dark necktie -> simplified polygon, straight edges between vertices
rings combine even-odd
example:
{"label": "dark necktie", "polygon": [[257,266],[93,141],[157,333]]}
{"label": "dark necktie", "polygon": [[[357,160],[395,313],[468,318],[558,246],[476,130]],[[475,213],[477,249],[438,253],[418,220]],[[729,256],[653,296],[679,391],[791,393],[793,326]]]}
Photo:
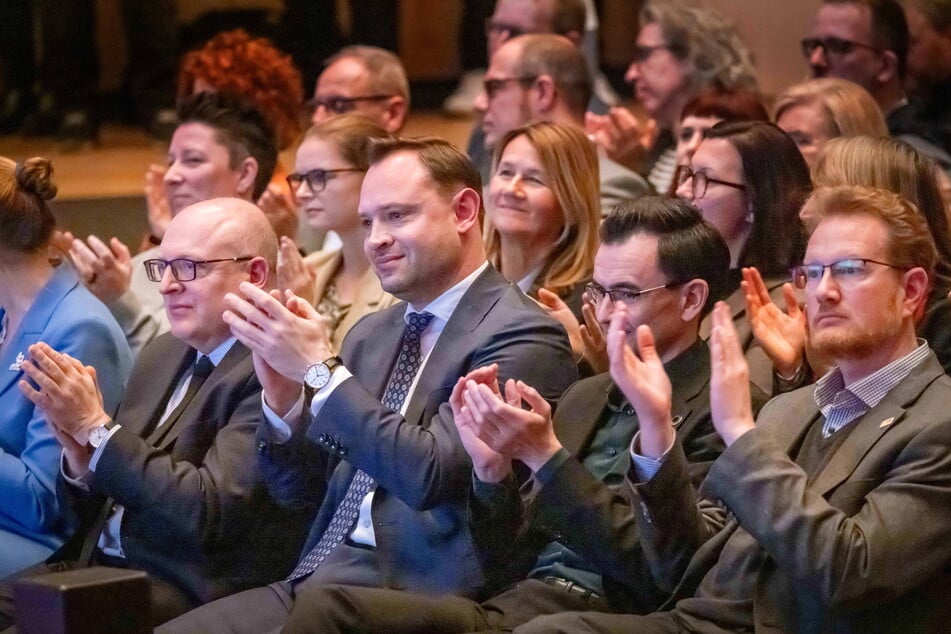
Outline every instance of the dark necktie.
{"label": "dark necktie", "polygon": [[[335,548],[341,544],[349,533],[359,514],[361,504],[375,484],[373,478],[361,470],[357,470],[344,497],[337,507],[326,529],[316,545],[299,563],[287,579],[288,582],[294,582],[312,573],[319,567]],[[434,317],[430,312],[408,314],[398,358],[394,366],[381,403],[389,409],[399,412],[420,367],[421,359],[420,337]]]}
{"label": "dark necktie", "polygon": [[148,438],[149,443],[154,446],[160,443],[162,439],[174,425],[206,380],[214,370],[215,366],[207,355],[203,355],[192,365],[192,374],[184,395],[172,411],[163,419]]}

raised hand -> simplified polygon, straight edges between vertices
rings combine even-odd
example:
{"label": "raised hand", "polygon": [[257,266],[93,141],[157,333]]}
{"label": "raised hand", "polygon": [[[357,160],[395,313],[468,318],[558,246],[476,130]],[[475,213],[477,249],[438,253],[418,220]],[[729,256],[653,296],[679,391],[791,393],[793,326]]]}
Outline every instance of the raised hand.
{"label": "raised hand", "polygon": [[584,344],[584,358],[596,373],[608,371],[609,363],[604,332],[596,316],[596,309],[589,299],[587,291],[583,295],[582,313],[586,324],[580,326],[580,334]]}
{"label": "raised hand", "polygon": [[538,293],[538,303],[545,309],[547,313],[559,322],[565,329],[568,335],[571,348],[576,361],[582,359],[585,353],[585,344],[582,338],[580,325],[574,314],[565,302],[555,293],[545,288],[539,288]]}
{"label": "raised hand", "polygon": [[742,268],[743,280],[741,286],[745,295],[748,319],[754,336],[781,376],[790,377],[797,371],[803,362],[805,352],[806,338],[805,316],[800,308],[791,284],[787,283],[782,286],[786,308],[785,313],[773,302],[759,272],[753,267]]}
{"label": "raised hand", "polygon": [[233,335],[262,359],[273,370],[301,385],[307,367],[313,363],[323,361],[332,355],[327,323],[308,302],[285,290],[283,304],[278,293],[273,295],[247,282],[241,282],[240,289],[241,295],[229,293],[224,297],[228,309],[223,314],[223,319],[229,326]]}
{"label": "raised hand", "polygon": [[278,186],[270,183],[257,202],[258,207],[264,212],[279,238],[286,237],[294,238],[297,234],[298,219],[296,206],[287,193]]}
{"label": "raised hand", "polygon": [[107,246],[100,238],[90,235],[86,244],[81,239],[74,239],[71,244],[70,255],[86,286],[100,301],[107,304],[116,300],[129,290],[131,279],[131,255],[127,246],[113,236]]}
{"label": "raised hand", "polygon": [[164,186],[164,177],[167,170],[164,166],[156,164],[150,164],[146,172],[144,188],[147,210],[147,217],[151,235],[159,239],[163,238],[166,230],[173,216]]}
{"label": "raised hand", "polygon": [[636,411],[640,428],[640,454],[652,458],[660,458],[674,442],[675,431],[671,423],[672,386],[655,347],[652,332],[648,326],[640,325],[635,333],[638,349],[636,354],[627,343],[628,325],[625,304],[616,302],[607,337],[607,351],[610,362],[609,366],[612,379]]}
{"label": "raised hand", "polygon": [[[471,418],[471,424],[478,438],[497,453],[523,462],[535,473],[562,447],[554,434],[550,406],[538,392],[523,382],[510,379],[505,384],[504,394],[495,393],[489,386],[471,381],[466,381],[463,399]],[[522,408],[522,400],[529,406],[528,410]]]}
{"label": "raised hand", "polygon": [[105,412],[95,369],[90,366],[85,366],[79,361],[67,354],[57,352],[45,343],[40,342],[29,347],[29,360],[24,361],[21,367],[26,375],[36,384],[37,389],[26,380],[19,381],[18,386],[22,393],[42,411],[49,424],[74,438],[79,445],[85,446],[89,430],[107,423],[111,419]]}
{"label": "raised hand", "polygon": [[752,412],[749,382],[749,369],[734,326],[730,309],[724,302],[718,302],[713,311],[712,318],[712,327],[709,343],[711,355],[711,412],[715,428],[727,446],[731,445],[735,440],[755,426]]}
{"label": "raised hand", "polygon": [[477,478],[483,482],[498,483],[505,479],[512,471],[511,460],[496,451],[479,438],[477,428],[463,396],[467,384],[471,379],[473,372],[465,377],[461,377],[455,385],[449,401],[453,414],[453,419],[463,445],[473,462],[473,468]]}
{"label": "raised hand", "polygon": [[622,107],[614,107],[605,115],[585,114],[585,131],[605,152],[612,160],[636,171],[644,159],[647,149],[652,145],[657,134],[657,126],[653,120],[642,126],[632,112]]}
{"label": "raised hand", "polygon": [[277,286],[283,290],[288,290],[312,304],[316,304],[315,287],[316,277],[311,269],[306,266],[297,245],[292,238],[286,237],[280,237],[277,268]]}

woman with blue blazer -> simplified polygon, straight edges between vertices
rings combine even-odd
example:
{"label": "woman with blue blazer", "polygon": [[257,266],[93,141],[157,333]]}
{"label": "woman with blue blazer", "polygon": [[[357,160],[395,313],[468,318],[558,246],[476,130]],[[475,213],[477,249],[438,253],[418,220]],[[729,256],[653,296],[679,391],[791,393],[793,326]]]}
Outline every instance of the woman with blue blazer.
{"label": "woman with blue blazer", "polygon": [[48,160],[35,157],[19,164],[0,156],[0,578],[46,559],[62,542],[64,526],[56,482],[60,466],[61,447],[39,409],[22,394],[17,384],[26,379],[20,367],[29,357],[29,345],[41,341],[96,368],[107,411],[117,408],[133,360],[124,336],[108,309],[85,289],[68,261],[54,268],[49,257],[55,221],[46,203],[57,191],[51,180],[52,168]]}

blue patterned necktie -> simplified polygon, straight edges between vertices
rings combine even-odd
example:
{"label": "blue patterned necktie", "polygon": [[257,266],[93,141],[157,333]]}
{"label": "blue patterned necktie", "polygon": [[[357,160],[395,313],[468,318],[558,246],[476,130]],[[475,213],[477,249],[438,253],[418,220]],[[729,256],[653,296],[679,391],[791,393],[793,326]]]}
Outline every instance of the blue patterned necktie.
{"label": "blue patterned necktie", "polygon": [[[350,532],[359,515],[360,507],[365,497],[375,485],[373,478],[361,470],[357,470],[344,497],[337,507],[330,522],[315,547],[301,560],[286,580],[293,583],[314,572],[325,560],[335,548],[341,544]],[[420,337],[435,316],[430,313],[409,313],[402,338],[400,352],[392,371],[382,401],[383,406],[396,412],[400,410],[418,371],[422,360]]]}

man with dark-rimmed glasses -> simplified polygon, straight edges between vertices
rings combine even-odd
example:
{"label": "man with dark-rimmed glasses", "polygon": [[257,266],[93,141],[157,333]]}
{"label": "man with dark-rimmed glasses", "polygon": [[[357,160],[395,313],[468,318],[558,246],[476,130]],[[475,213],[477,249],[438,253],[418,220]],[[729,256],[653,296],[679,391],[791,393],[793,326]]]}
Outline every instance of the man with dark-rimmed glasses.
{"label": "man with dark-rimmed glasses", "polygon": [[[265,215],[251,203],[235,198],[217,198],[186,207],[173,218],[154,257],[144,262],[147,275],[162,296],[172,331],[153,339],[136,359],[123,401],[114,417],[103,411],[94,371],[39,343],[22,367],[37,387],[20,387],[46,414],[63,446],[62,488],[68,492],[74,536],[45,564],[23,574],[34,574],[97,565],[143,570],[150,575],[153,626],[213,599],[284,575],[300,549],[311,510],[281,508],[267,493],[255,459],[255,435],[261,415],[261,388],[255,374],[250,351],[233,337],[224,319],[225,297],[245,282],[266,290],[273,288],[271,273],[276,265],[277,239]],[[9,584],[0,584],[0,630],[13,618]]]}
{"label": "man with dark-rimmed glasses", "polygon": [[[580,381],[567,390],[554,417],[532,388],[521,382],[497,386],[479,369],[459,381],[450,400],[463,441],[474,463],[471,520],[488,561],[496,562],[505,577],[517,582],[483,603],[452,596],[410,596],[400,591],[339,586],[325,588],[311,599],[322,632],[343,632],[375,630],[461,632],[492,630],[509,631],[539,615],[571,610],[647,611],[664,597],[653,589],[646,563],[635,555],[638,543],[628,494],[620,485],[630,462],[627,451],[639,426],[639,411],[620,393],[609,372]],[[672,381],[675,405],[668,420],[691,463],[693,485],[697,485],[723,448],[711,424],[709,396],[710,358],[707,346],[698,336],[700,319],[714,303],[710,290],[729,267],[729,250],[717,231],[686,201],[651,196],[619,205],[602,223],[594,277],[587,290],[606,329],[616,311],[624,311],[628,339],[633,345],[636,328],[645,323],[656,333],[655,347]],[[530,470],[524,502],[511,485],[513,460]],[[753,398],[756,411],[766,398],[759,392]]]}

